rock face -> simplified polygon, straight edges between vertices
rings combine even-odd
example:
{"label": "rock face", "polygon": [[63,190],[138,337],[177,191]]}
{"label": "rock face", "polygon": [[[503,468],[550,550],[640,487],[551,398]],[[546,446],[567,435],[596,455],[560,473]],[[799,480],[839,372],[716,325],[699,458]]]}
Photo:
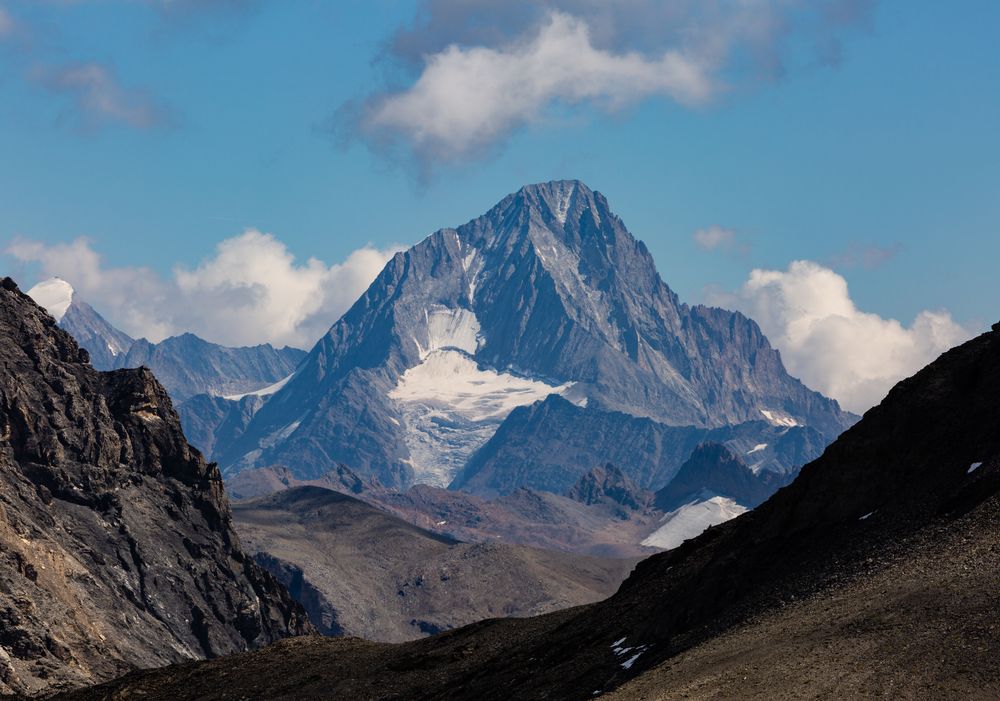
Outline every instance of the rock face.
{"label": "rock face", "polygon": [[759,471],[793,476],[800,466],[820,455],[827,441],[816,429],[806,426],[777,426],[764,420],[714,428],[668,425],[616,411],[603,411],[592,406],[580,407],[559,396],[550,396],[542,402],[513,410],[491,439],[472,455],[450,486],[487,497],[506,494],[520,487],[563,493],[569,489],[598,462],[615,464],[640,486],[656,490],[668,484],[698,445],[706,441],[723,443],[734,452],[747,456]]}
{"label": "rock face", "polygon": [[274,579],[245,555],[233,530],[219,472],[187,445],[167,394],[147,369],[96,372],[88,362],[88,354],[7,277],[0,285],[0,565],[0,691],[28,693],[101,681],[133,669],[248,650],[311,629],[302,609]]}
{"label": "rock face", "polygon": [[896,696],[902,698],[993,698],[1000,692],[1000,671],[994,647],[1000,624],[1000,377],[1000,332],[994,330],[950,351],[893,390],[787,486],[757,508],[676,548],[641,562],[615,595],[597,605],[532,619],[489,622],[402,647],[306,640],[231,659],[150,673],[145,679],[129,678],[80,698],[155,690],[163,695],[175,690],[291,698],[322,694],[389,699],[503,699],[515,688],[520,699],[585,699],[620,688],[619,699],[664,698],[704,695],[763,698]]}
{"label": "rock face", "polygon": [[653,496],[648,491],[642,490],[614,465],[609,464],[603,468],[595,468],[582,477],[567,494],[569,498],[587,505],[604,504],[623,511],[623,515],[629,512],[641,511],[649,506]]}
{"label": "rock face", "polygon": [[136,341],[110,324],[88,304],[77,298],[74,294],[74,299],[67,309],[65,315],[58,320],[61,327],[73,336],[82,347],[88,351],[93,366],[99,370],[110,370],[122,367],[122,359]]}
{"label": "rock face", "polygon": [[705,443],[698,447],[669,484],[655,495],[655,507],[667,513],[693,501],[718,496],[726,497],[748,509],[756,507],[780,488],[790,482],[792,476],[768,472],[754,472],[725,446],[717,443]]}
{"label": "rock face", "polygon": [[154,344],[144,339],[136,341],[116,367],[148,367],[160,378],[174,400],[180,403],[198,394],[208,394],[220,396],[237,396],[255,392],[268,393],[267,387],[291,375],[306,354],[302,350],[289,347],[277,349],[267,343],[250,347],[231,348],[208,342],[193,334],[185,333]]}
{"label": "rock face", "polygon": [[[602,195],[573,180],[526,186],[465,226],[438,231],[404,253],[397,254],[362,297],[311,351],[298,373],[257,412],[242,436],[226,447],[217,442],[215,453],[227,476],[249,467],[287,464],[303,480],[319,476],[331,463],[342,462],[393,487],[417,482],[446,486],[479,447],[492,438],[513,408],[559,394],[601,420],[616,421],[615,412],[668,425],[706,430],[755,422],[785,429],[803,424],[816,431],[824,445],[855,419],[790,376],[756,324],[738,313],[681,303],[658,275],[646,246],[631,236]],[[644,488],[652,485],[643,465],[600,457],[591,451],[586,461],[553,488],[562,493],[593,466],[612,461]],[[677,471],[687,453],[664,470]]]}
{"label": "rock face", "polygon": [[235,524],[247,548],[261,564],[277,576],[304,605],[322,633],[393,642],[410,640],[489,618],[534,615],[602,599],[614,592],[636,561],[599,558],[498,543],[463,543],[416,527],[356,498],[318,487],[295,487],[266,497],[234,504]]}

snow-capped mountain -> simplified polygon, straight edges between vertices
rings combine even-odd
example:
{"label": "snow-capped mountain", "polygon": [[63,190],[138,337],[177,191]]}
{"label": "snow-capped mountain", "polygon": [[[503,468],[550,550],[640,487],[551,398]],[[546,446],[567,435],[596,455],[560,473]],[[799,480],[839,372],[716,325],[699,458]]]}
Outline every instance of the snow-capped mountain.
{"label": "snow-capped mountain", "polygon": [[268,392],[267,388],[290,376],[306,354],[303,350],[287,347],[278,350],[269,344],[240,348],[231,348],[208,342],[191,333],[168,338],[156,344],[144,339],[135,340],[113,326],[79,296],[68,281],[52,277],[32,287],[27,293],[88,351],[92,365],[100,371],[145,366],[152,369],[177,405],[200,393],[222,396],[239,396],[247,393]]}
{"label": "snow-capped mountain", "polygon": [[53,278],[40,282],[26,292],[55,319],[63,329],[70,333],[90,355],[91,363],[97,370],[109,370],[121,367],[120,360],[134,343],[132,338],[109,323],[97,312],[77,295],[70,283],[60,278]]}
{"label": "snow-capped mountain", "polygon": [[[457,229],[442,229],[392,259],[366,292],[313,349],[294,376],[255,413],[242,436],[227,446],[216,444],[216,457],[230,475],[245,467],[284,464],[303,478],[315,477],[338,461],[395,486],[418,482],[447,485],[517,408],[557,394],[589,416],[620,414],[699,431],[752,423],[781,432],[807,426],[828,442],[854,420],[837,405],[789,376],[757,325],[737,312],[683,304],[658,275],[648,249],[630,234],[602,196],[576,181],[560,181],[524,187],[482,216]],[[612,461],[634,479],[641,466],[603,459],[604,444],[594,441],[577,473],[568,476],[562,492],[593,467]],[[691,452],[687,450],[670,468],[674,472]]]}

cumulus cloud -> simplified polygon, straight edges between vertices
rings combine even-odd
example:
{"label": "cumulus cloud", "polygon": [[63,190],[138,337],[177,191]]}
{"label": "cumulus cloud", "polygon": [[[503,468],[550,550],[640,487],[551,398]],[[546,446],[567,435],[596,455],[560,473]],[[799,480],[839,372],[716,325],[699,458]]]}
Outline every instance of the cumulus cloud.
{"label": "cumulus cloud", "polygon": [[746,255],[749,251],[749,245],[740,240],[735,230],[725,228],[717,225],[713,225],[694,232],[692,239],[700,249],[707,251],[719,250],[740,255]]}
{"label": "cumulus cloud", "polygon": [[810,261],[795,261],[784,271],[754,269],[743,286],[735,295],[717,295],[714,303],[737,308],[758,322],[770,341],[780,352],[788,370],[812,388],[836,399],[848,410],[862,412],[879,402],[896,382],[911,375],[946,350],[968,339],[971,333],[953,320],[947,311],[921,311],[908,327],[895,320],[859,310],[850,296],[846,280],[834,271]]}
{"label": "cumulus cloud", "polygon": [[119,123],[138,129],[147,129],[171,124],[173,120],[169,109],[158,103],[143,89],[127,88],[120,84],[113,69],[98,63],[80,63],[55,68],[38,66],[31,74],[33,81],[51,91],[70,97],[75,108],[74,116],[84,128],[92,128],[111,123]]}
{"label": "cumulus cloud", "polygon": [[341,111],[349,130],[379,150],[412,155],[425,170],[436,164],[455,163],[488,154],[520,127],[543,120],[557,107],[584,106],[610,112],[652,97],[666,98],[686,105],[703,104],[749,75],[772,77],[783,74],[790,46],[804,43],[789,37],[807,32],[821,56],[829,52],[830,39],[865,19],[874,0],[819,0],[807,4],[794,0],[671,0],[633,0],[617,3],[593,0],[426,0],[419,5],[415,22],[393,34],[381,56],[387,65],[399,65],[416,75],[409,87],[378,93]]}
{"label": "cumulus cloud", "polygon": [[8,246],[7,253],[19,261],[36,265],[44,277],[58,276],[70,282],[82,298],[130,335],[156,341],[188,330],[212,341],[228,345],[251,345],[265,342],[309,348],[335,322],[372,282],[398,247],[382,250],[367,245],[351,253],[343,262],[328,265],[314,258],[298,262],[283,243],[270,234],[249,230],[219,243],[212,257],[193,268],[176,267],[168,279],[145,267],[108,267],[86,238],[55,246],[21,239]]}

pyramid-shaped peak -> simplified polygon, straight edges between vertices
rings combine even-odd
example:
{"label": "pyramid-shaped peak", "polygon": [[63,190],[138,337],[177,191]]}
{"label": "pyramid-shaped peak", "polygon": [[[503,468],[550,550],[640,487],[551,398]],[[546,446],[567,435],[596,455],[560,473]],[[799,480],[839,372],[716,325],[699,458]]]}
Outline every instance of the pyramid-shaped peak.
{"label": "pyramid-shaped peak", "polygon": [[514,196],[515,200],[529,207],[535,207],[549,214],[563,225],[571,213],[592,210],[595,214],[595,219],[600,220],[599,210],[607,210],[608,206],[603,197],[579,180],[556,180],[543,183],[538,183],[524,186]]}
{"label": "pyramid-shaped peak", "polygon": [[74,288],[66,281],[57,277],[53,277],[37,284],[27,291],[28,296],[45,309],[57,322],[61,321],[73,300]]}

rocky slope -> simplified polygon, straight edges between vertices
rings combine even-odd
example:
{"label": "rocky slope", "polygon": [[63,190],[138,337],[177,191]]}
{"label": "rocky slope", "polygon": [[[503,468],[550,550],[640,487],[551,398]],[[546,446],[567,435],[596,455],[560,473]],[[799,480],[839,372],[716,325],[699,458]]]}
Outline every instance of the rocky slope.
{"label": "rocky slope", "polygon": [[[688,693],[787,698],[828,695],[940,698],[994,697],[1000,688],[1000,670],[993,645],[1000,622],[1000,559],[996,555],[1000,502],[1000,326],[947,353],[913,377],[898,384],[884,400],[766,503],[678,548],[643,561],[614,596],[599,604],[529,619],[486,622],[403,646],[307,639],[212,663],[177,667],[119,681],[93,694],[151,692],[167,694],[180,689],[298,699],[340,694],[352,698],[409,699],[591,698],[619,688],[620,698],[675,698]],[[807,667],[794,653],[821,664]],[[785,630],[789,638],[770,637]]]}
{"label": "rocky slope", "polygon": [[318,487],[297,487],[258,499],[234,504],[234,521],[248,552],[281,580],[304,606],[322,633],[393,642],[409,640],[492,617],[533,615],[595,601],[612,594],[631,569],[636,560],[612,560],[496,543],[469,544],[420,529],[353,497]]}
{"label": "rocky slope", "polygon": [[623,518],[627,518],[629,514],[647,509],[653,500],[653,494],[640,488],[619,469],[611,464],[595,468],[581,478],[567,494],[570,499],[588,505],[603,505],[617,511]]}
{"label": "rocky slope", "polygon": [[819,456],[828,442],[820,432],[810,426],[779,426],[766,421],[755,421],[709,429],[692,426],[672,426],[621,412],[604,411],[590,406],[580,407],[559,396],[549,396],[544,401],[513,410],[491,438],[473,454],[452,482],[451,487],[487,497],[505,494],[520,487],[564,493],[596,465],[612,463],[643,488],[658,490],[669,483],[697,446],[704,442],[724,443],[733,452],[751,457],[758,471],[794,475],[802,465]]}
{"label": "rocky slope", "polygon": [[147,369],[97,373],[88,362],[88,354],[7,277],[0,284],[0,558],[0,691],[29,693],[99,682],[133,669],[238,652],[311,630],[302,609],[270,575],[243,553],[233,527],[219,472],[186,444],[169,398]]}
{"label": "rocky slope", "polygon": [[698,431],[752,423],[766,430],[808,425],[824,445],[855,419],[789,375],[755,323],[738,313],[681,303],[660,277],[645,246],[631,236],[602,195],[573,180],[526,186],[463,227],[440,230],[391,260],[369,289],[314,347],[298,373],[254,415],[243,434],[226,446],[217,440],[215,451],[227,477],[245,468],[286,464],[302,479],[313,479],[337,461],[393,487],[418,483],[447,486],[482,444],[493,438],[511,410],[557,394],[577,405],[598,427],[589,446],[581,446],[577,469],[548,485],[506,476],[491,478],[500,493],[524,485],[563,493],[591,468],[612,461],[644,488],[660,488],[691,452],[650,469],[639,454],[624,462],[598,453],[622,415]]}
{"label": "rocky slope", "polygon": [[[792,481],[792,476],[766,471],[755,472],[725,446],[717,443],[704,443],[695,450],[668,485],[656,493],[654,503],[661,511],[669,512],[696,499],[703,499],[706,494],[726,497],[749,509],[756,507],[779,489]],[[749,454],[751,458],[759,450]]]}

